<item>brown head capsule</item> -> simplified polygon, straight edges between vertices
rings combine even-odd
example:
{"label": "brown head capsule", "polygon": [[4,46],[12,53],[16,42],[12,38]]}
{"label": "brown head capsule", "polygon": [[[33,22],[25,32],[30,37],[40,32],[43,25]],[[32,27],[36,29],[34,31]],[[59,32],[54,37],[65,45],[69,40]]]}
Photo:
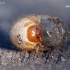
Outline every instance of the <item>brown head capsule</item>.
{"label": "brown head capsule", "polygon": [[48,15],[30,15],[23,17],[19,19],[15,22],[14,23],[12,27],[11,26],[10,35],[11,41],[12,41],[14,45],[22,50],[26,50],[29,51],[33,50],[40,51],[44,51],[56,48],[57,47],[62,46],[62,45],[65,41],[67,37],[68,32],[67,28],[63,22],[62,20],[57,17],[52,16]]}

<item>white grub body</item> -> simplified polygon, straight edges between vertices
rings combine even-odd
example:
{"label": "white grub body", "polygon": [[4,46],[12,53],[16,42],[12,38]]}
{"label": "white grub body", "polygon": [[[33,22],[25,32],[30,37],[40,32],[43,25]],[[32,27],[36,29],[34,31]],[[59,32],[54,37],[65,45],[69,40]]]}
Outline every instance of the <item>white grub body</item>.
{"label": "white grub body", "polygon": [[[17,22],[16,20],[11,28],[10,32],[10,36],[11,40],[16,47],[22,50],[28,50],[26,51],[34,50],[35,48],[37,51],[38,47],[37,50],[36,47],[38,43],[39,42],[32,42],[28,40],[27,35],[27,31],[28,27],[32,26],[33,25],[38,25],[39,23],[39,22],[35,16],[36,15],[27,15],[29,16],[22,17],[18,19],[17,18]],[[17,38],[17,34],[19,36],[20,35],[19,39]],[[31,24],[26,24],[29,23]],[[34,33],[33,32],[33,34],[34,34]]]}
{"label": "white grub body", "polygon": [[[47,15],[28,15],[26,16],[20,17],[20,18],[16,20],[11,28],[10,32],[10,36],[11,40],[16,47],[22,50],[26,50],[29,51],[33,50],[37,51],[41,50],[39,51],[44,51],[48,50],[48,46],[49,48],[50,49],[60,46],[65,42],[67,35],[68,31],[67,33],[67,28],[62,22],[59,18],[58,20],[58,17]],[[39,26],[40,23],[42,26],[45,25],[45,24],[41,24],[43,20],[43,23],[45,23],[44,21],[46,20],[46,24],[47,22],[48,24],[46,27],[44,26],[46,28],[43,29],[43,27],[41,31],[40,29],[41,33],[41,37],[42,41],[33,42],[28,39],[27,35],[27,31],[29,27],[34,25]],[[44,35],[46,34],[43,34],[45,32],[43,30],[46,29],[46,33],[48,36],[45,37]],[[32,35],[35,35],[35,32],[33,32]],[[49,33],[49,30],[53,30],[51,31]],[[49,19],[50,17],[51,19],[52,20]],[[61,22],[56,22],[59,21]],[[61,28],[61,32],[60,30]],[[54,36],[54,40],[53,38]],[[58,39],[58,43],[57,41]]]}

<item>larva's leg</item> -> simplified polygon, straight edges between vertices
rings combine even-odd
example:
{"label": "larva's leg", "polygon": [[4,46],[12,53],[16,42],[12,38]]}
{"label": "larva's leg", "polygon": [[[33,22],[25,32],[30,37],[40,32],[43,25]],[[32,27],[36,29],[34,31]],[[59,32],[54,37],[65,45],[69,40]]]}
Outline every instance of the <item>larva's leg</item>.
{"label": "larva's leg", "polygon": [[40,51],[40,47],[37,45],[39,44],[37,44],[34,49],[35,49],[36,52],[39,52]]}

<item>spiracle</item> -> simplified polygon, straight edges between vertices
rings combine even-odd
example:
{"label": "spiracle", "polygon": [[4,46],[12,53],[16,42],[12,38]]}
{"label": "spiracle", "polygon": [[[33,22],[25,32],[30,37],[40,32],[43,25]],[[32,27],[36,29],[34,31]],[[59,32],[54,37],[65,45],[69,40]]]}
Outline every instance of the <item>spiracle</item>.
{"label": "spiracle", "polygon": [[31,50],[35,50],[36,52],[39,51],[45,51],[57,48],[58,47],[62,46],[65,41],[66,41],[68,33],[68,30],[66,26],[63,21],[59,18],[55,16],[47,15],[37,15],[31,14],[33,15],[27,15],[20,18],[15,21],[11,28],[10,32],[10,36],[11,40],[16,47],[22,50],[31,51]]}

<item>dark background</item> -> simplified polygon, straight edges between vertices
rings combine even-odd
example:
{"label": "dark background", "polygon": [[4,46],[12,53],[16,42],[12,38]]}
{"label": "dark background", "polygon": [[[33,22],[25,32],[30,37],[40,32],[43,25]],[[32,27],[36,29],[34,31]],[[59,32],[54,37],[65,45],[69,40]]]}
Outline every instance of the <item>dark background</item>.
{"label": "dark background", "polygon": [[[16,51],[14,50],[18,50],[14,47],[11,47],[12,44],[10,40],[9,35],[10,28],[14,20],[15,20],[19,17],[23,15],[30,14],[49,14],[57,16],[61,18],[64,22],[68,28],[69,32],[70,30],[70,7],[68,8],[64,7],[67,5],[70,5],[70,0],[0,0],[0,48],[5,49],[12,50]],[[67,53],[68,48],[70,47],[70,37],[69,35],[67,41],[65,45],[66,47],[63,48],[66,49],[67,49],[66,51]],[[68,60],[69,64],[68,65],[70,64],[70,59]],[[67,69],[67,65],[64,69],[65,70]],[[51,68],[47,70],[52,70],[52,68]],[[70,69],[70,66],[69,69],[68,70]],[[55,65],[54,66],[55,68]]]}

